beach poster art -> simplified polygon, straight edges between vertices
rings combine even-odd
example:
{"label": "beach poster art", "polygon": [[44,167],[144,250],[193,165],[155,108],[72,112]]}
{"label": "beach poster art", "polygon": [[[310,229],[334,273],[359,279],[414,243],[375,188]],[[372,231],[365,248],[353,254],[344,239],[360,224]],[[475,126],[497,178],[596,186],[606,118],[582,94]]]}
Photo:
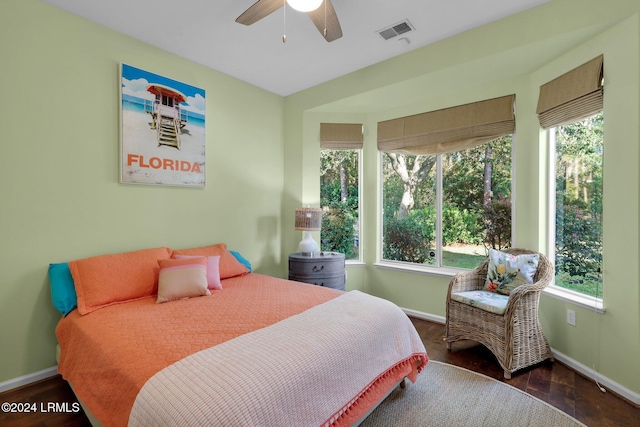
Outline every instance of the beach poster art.
{"label": "beach poster art", "polygon": [[148,72],[125,64],[121,64],[121,183],[205,187],[205,90]]}

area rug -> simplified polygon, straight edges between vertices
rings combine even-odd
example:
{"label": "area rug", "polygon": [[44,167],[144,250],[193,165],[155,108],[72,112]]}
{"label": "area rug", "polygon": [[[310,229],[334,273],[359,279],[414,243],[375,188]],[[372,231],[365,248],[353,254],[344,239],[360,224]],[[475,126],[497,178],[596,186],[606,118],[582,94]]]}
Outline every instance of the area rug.
{"label": "area rug", "polygon": [[576,427],[585,425],[550,405],[514,387],[491,378],[462,368],[436,361],[430,361],[415,384],[408,381],[405,390],[398,387],[359,425],[363,427],[374,427],[465,426],[474,427],[485,426],[489,427],[504,426]]}

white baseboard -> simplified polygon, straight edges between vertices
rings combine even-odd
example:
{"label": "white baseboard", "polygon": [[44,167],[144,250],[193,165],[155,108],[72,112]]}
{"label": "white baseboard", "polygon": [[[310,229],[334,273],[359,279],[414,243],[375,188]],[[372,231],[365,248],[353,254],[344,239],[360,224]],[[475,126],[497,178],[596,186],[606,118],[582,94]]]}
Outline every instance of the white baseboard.
{"label": "white baseboard", "polygon": [[409,316],[424,320],[426,320],[441,324],[445,324],[446,318],[443,316],[439,316],[410,309],[402,308],[403,311]]}
{"label": "white baseboard", "polygon": [[[586,377],[598,382],[602,386],[623,397],[636,405],[640,405],[640,393],[633,391],[608,378],[603,376],[599,373],[583,364],[552,348],[552,352],[557,360],[568,366]],[[445,324],[446,320],[445,316],[438,316],[410,309],[402,308],[406,315],[421,319],[432,321],[436,323]]]}
{"label": "white baseboard", "polygon": [[5,381],[0,383],[0,393],[16,388],[44,379],[52,377],[58,374],[57,366],[56,366],[16,378]]}

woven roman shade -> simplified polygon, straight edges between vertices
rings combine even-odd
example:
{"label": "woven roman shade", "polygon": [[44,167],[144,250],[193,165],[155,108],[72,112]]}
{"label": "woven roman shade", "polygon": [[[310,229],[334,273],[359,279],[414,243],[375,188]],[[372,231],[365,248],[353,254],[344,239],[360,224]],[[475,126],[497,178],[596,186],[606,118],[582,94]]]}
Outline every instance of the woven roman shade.
{"label": "woven roman shade", "polygon": [[321,149],[344,150],[349,150],[362,149],[363,145],[363,124],[332,123],[320,123],[320,141]]}
{"label": "woven roman shade", "polygon": [[540,125],[545,129],[572,122],[597,114],[603,109],[603,54],[592,60],[541,86],[537,109]]}
{"label": "woven roman shade", "polygon": [[515,121],[514,108],[515,94],[502,97],[491,99],[386,121],[378,123],[378,150],[386,152],[393,152],[418,155],[432,155],[458,151],[474,147],[504,135],[511,134],[515,131]]}

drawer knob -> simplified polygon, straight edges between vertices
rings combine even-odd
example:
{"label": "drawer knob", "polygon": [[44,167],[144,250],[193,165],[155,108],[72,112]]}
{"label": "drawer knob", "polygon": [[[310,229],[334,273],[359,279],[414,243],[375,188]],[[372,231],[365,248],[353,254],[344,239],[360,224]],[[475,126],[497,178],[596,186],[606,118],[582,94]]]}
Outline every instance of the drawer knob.
{"label": "drawer knob", "polygon": [[319,272],[323,270],[324,269],[324,265],[322,265],[319,269],[318,267],[314,265],[312,270],[314,271],[312,272]]}

